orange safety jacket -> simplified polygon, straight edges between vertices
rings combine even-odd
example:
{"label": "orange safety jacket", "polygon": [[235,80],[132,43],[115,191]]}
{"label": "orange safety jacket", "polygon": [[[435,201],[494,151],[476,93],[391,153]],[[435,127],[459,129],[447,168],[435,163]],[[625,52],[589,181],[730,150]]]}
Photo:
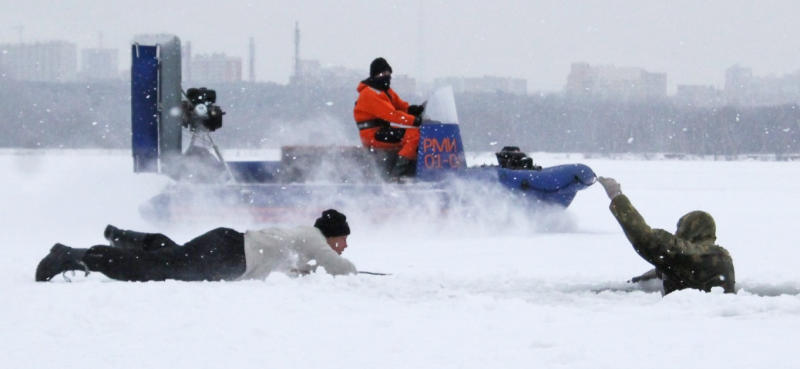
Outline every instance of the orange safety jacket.
{"label": "orange safety jacket", "polygon": [[[359,97],[354,107],[354,119],[358,125],[360,138],[364,147],[383,149],[399,149],[398,154],[411,160],[415,160],[419,138],[419,130],[413,124],[416,117],[407,113],[409,104],[400,98],[391,88],[386,91],[375,89],[362,82],[358,86]],[[390,125],[396,128],[407,129],[400,142],[392,143],[381,142],[375,137],[379,130]]]}
{"label": "orange safety jacket", "polygon": [[[357,124],[378,119],[391,123],[395,123],[395,126],[400,125],[404,126],[399,128],[417,128],[413,126],[415,117],[407,112],[409,104],[403,100],[390,88],[386,92],[370,87],[361,81],[357,88],[359,95],[354,108],[354,118]],[[371,129],[361,130],[363,136],[363,132]]]}

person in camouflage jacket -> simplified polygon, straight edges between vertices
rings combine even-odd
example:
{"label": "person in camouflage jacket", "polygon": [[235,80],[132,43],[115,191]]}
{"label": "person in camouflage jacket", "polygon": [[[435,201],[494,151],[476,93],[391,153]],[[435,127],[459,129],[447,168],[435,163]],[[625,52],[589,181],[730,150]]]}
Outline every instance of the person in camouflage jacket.
{"label": "person in camouflage jacket", "polygon": [[631,281],[636,282],[652,278],[662,279],[664,295],[680,289],[693,288],[708,292],[714,287],[722,287],[725,293],[735,293],[735,275],[731,256],[727,250],[715,244],[716,236],[715,222],[709,213],[701,211],[692,211],[680,218],[674,235],[662,229],[652,229],[622,192],[619,183],[612,178],[598,177],[611,201],[610,208],[637,253],[656,268]]}

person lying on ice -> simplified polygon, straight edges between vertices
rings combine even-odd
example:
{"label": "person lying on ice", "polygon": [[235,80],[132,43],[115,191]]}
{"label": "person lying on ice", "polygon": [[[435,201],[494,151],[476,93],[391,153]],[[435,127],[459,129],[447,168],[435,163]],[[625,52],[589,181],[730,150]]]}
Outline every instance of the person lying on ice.
{"label": "person lying on ice", "polygon": [[331,275],[356,274],[354,263],[340,256],[347,246],[347,240],[350,230],[345,216],[332,208],[323,212],[312,226],[299,226],[292,228],[269,228],[241,233],[229,228],[217,228],[195,238],[181,246],[162,234],[154,233],[144,233],[122,230],[110,225],[106,227],[104,235],[111,245],[98,245],[87,249],[71,248],[58,243],[53,246],[48,255],[41,260],[36,271],[35,281],[48,281],[59,273],[75,270],[100,272],[113,279],[127,281],[160,281],[170,279],[188,281],[209,281],[266,278],[272,271],[280,271],[292,275],[302,275],[314,272],[321,266]]}
{"label": "person lying on ice", "polygon": [[702,211],[692,211],[678,219],[677,230],[674,235],[662,229],[651,229],[626,196],[622,194],[620,184],[613,178],[599,177],[600,182],[611,200],[610,209],[637,253],[656,268],[630,280],[636,282],[657,278],[662,281],[664,295],[680,289],[691,288],[708,292],[714,287],[722,287],[725,293],[735,293],[735,274],[731,257],[726,249],[715,244],[715,223],[710,214]]}
{"label": "person lying on ice", "polygon": [[357,88],[359,95],[354,108],[354,116],[363,146],[370,149],[385,150],[399,150],[397,160],[389,175],[394,178],[411,174],[416,166],[417,152],[420,137],[419,128],[424,107],[420,105],[410,105],[399,97],[390,87],[392,68],[384,58],[380,57],[371,61],[369,78],[360,82]]}

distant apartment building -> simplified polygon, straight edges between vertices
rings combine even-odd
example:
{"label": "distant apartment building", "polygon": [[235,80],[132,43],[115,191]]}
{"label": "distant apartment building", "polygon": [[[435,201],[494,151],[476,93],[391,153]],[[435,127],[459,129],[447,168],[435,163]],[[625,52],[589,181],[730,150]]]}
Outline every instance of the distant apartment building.
{"label": "distant apartment building", "polygon": [[411,99],[411,95],[415,95],[419,94],[417,80],[407,75],[399,74],[392,76],[391,86],[393,90],[399,94],[402,98],[407,100]]}
{"label": "distant apartment building", "polygon": [[120,79],[118,60],[118,50],[114,49],[97,48],[81,49],[81,68],[80,75],[81,79],[93,81],[104,80],[113,80]]}
{"label": "distant apartment building", "polygon": [[188,75],[184,79],[191,82],[208,83],[241,82],[242,78],[242,59],[238,57],[229,57],[222,53],[214,53],[212,54],[202,54],[192,55],[187,62],[190,69]]}
{"label": "distant apartment building", "polygon": [[[290,78],[290,84],[310,84],[323,85],[330,88],[348,88],[354,90],[358,83],[367,77],[367,72],[340,66],[325,66],[320,61],[311,59],[299,59],[294,73]],[[395,88],[398,82],[398,76],[393,76],[392,87]]]}
{"label": "distant apartment building", "polygon": [[722,91],[711,85],[678,85],[674,100],[678,103],[682,105],[700,107],[710,107],[723,105],[725,100]]}
{"label": "distant apartment building", "polygon": [[630,101],[657,99],[667,98],[667,79],[665,73],[652,73],[636,67],[617,67],[612,65],[602,66],[592,66],[586,63],[573,63],[565,87],[565,93],[572,97],[584,97]]}
{"label": "distant apartment building", "polygon": [[75,81],[77,74],[77,46],[73,43],[62,41],[13,44],[0,44],[0,77],[26,81],[55,82]]}
{"label": "distant apartment building", "polygon": [[181,49],[181,74],[183,82],[192,82],[193,80],[191,72],[192,58],[192,49],[191,42],[187,41],[182,44]]}
{"label": "distant apartment building", "polygon": [[455,93],[462,93],[466,92],[473,93],[493,93],[500,92],[512,94],[523,95],[527,95],[527,82],[525,79],[508,77],[486,76],[481,77],[450,77],[438,78],[434,80],[434,87],[451,86]]}
{"label": "distant apartment building", "polygon": [[757,106],[776,105],[800,102],[800,71],[782,76],[772,76],[758,77],[754,76],[751,69],[736,65],[726,69],[725,78],[724,94],[727,104],[732,105]]}
{"label": "distant apartment building", "polygon": [[727,104],[736,105],[742,105],[752,98],[752,90],[751,86],[754,81],[751,68],[746,68],[736,65],[729,68],[725,71],[725,80],[724,91]]}
{"label": "distant apartment building", "polygon": [[[354,91],[360,82],[368,77],[368,70],[361,70],[338,66],[324,66],[318,60],[304,59],[300,59],[298,63],[295,74],[290,77],[290,83],[297,85],[309,85],[324,86],[327,88],[340,88]],[[391,84],[391,88],[401,96],[407,97],[417,93],[417,83],[415,79],[407,75],[398,74],[392,76]]]}
{"label": "distant apartment building", "polygon": [[316,81],[321,78],[321,62],[315,60],[296,59],[295,64],[294,73],[290,77],[290,84],[302,84],[313,81]]}

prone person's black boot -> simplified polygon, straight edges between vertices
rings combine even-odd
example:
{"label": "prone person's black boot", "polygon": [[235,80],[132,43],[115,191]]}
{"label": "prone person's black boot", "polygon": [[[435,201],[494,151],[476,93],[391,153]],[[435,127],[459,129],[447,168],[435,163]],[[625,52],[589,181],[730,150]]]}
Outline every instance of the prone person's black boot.
{"label": "prone person's black boot", "polygon": [[109,224],[104,231],[104,237],[109,241],[110,246],[123,248],[150,251],[166,247],[179,246],[170,239],[162,234],[139,232],[121,229]]}
{"label": "prone person's black boot", "polygon": [[48,255],[43,258],[37,266],[35,278],[36,282],[43,282],[48,281],[60,273],[75,270],[82,270],[88,275],[90,271],[82,259],[87,249],[82,249],[72,248],[59,243],[56,243],[51,249]]}
{"label": "prone person's black boot", "polygon": [[145,239],[148,234],[144,233],[120,229],[110,224],[104,229],[104,238],[109,241],[110,245],[114,247],[138,249],[142,249],[142,244],[144,243]]}

